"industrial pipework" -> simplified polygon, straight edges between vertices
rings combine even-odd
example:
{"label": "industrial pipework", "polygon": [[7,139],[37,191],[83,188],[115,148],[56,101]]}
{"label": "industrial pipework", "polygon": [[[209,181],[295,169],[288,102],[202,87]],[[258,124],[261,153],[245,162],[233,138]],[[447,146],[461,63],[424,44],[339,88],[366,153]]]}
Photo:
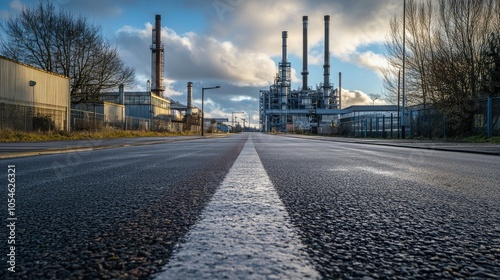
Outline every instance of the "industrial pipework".
{"label": "industrial pipework", "polygon": [[279,63],[279,70],[275,77],[274,82],[269,88],[269,90],[261,90],[259,94],[260,98],[260,116],[261,122],[265,131],[270,131],[275,130],[284,132],[299,129],[313,133],[320,133],[320,131],[329,131],[338,116],[338,97],[333,90],[330,80],[330,16],[325,15],[324,70],[324,82],[314,88],[309,88],[308,81],[308,16],[303,16],[303,55],[302,82],[302,88],[298,90],[291,90],[291,64],[288,60],[287,55],[287,45],[288,31],[282,31],[282,59]]}
{"label": "industrial pipework", "polygon": [[308,73],[309,75],[308,68],[308,16],[303,16],[303,69],[301,75],[302,73],[302,83],[303,81],[302,87],[302,91],[307,91],[308,89]]}
{"label": "industrial pipework", "polygon": [[152,52],[152,56],[151,75],[152,86],[151,91],[157,95],[161,96],[164,90],[163,85],[163,76],[164,54],[164,47],[161,41],[161,15],[155,15],[155,25],[152,31],[152,44],[150,48]]}

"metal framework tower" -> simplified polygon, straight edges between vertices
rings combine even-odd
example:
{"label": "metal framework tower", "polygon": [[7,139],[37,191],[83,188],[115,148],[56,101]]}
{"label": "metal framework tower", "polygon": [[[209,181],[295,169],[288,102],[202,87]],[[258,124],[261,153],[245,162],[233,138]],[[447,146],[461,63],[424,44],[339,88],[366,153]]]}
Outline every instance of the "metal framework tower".
{"label": "metal framework tower", "polygon": [[280,131],[284,132],[296,130],[305,130],[318,133],[324,128],[327,129],[335,122],[338,114],[338,100],[337,91],[333,91],[332,83],[330,81],[330,16],[325,15],[325,45],[324,80],[323,84],[314,88],[309,88],[308,81],[308,61],[307,57],[308,51],[307,39],[308,29],[308,17],[303,15],[303,51],[302,88],[297,90],[291,90],[291,64],[288,60],[287,55],[287,41],[288,35],[287,31],[282,31],[282,59],[279,63],[279,71],[276,76],[273,83],[268,90],[261,90],[259,96],[260,105],[259,109],[260,115],[260,122],[264,131]]}

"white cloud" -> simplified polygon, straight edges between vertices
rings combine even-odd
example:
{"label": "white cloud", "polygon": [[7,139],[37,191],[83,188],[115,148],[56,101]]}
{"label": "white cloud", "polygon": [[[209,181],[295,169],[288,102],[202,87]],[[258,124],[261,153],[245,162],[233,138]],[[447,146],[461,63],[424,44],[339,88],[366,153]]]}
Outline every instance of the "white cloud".
{"label": "white cloud", "polygon": [[164,95],[166,97],[174,99],[177,97],[181,96],[185,93],[182,91],[180,91],[175,88],[176,82],[177,81],[166,79],[164,79],[163,82],[165,90]]}
{"label": "white cloud", "polygon": [[[346,61],[349,56],[356,56],[359,48],[372,44],[379,44],[385,42],[390,19],[398,9],[403,8],[399,0],[345,1],[316,0],[308,1],[297,0],[281,1],[255,0],[251,1],[244,1],[229,11],[225,13],[225,20],[214,20],[211,32],[219,37],[230,37],[233,43],[241,48],[252,50],[259,50],[273,56],[281,56],[281,31],[288,30],[288,53],[302,57],[302,15],[308,15],[308,32],[309,64],[322,65],[324,60],[324,15],[330,15],[330,51],[332,55]],[[364,59],[355,59],[351,62],[378,72],[377,67]],[[232,24],[227,24],[230,19]],[[364,53],[362,58],[366,58]]]}
{"label": "white cloud", "polygon": [[0,19],[8,19],[9,17],[9,12],[2,10],[0,10]]}
{"label": "white cloud", "polygon": [[389,65],[387,59],[383,55],[375,53],[371,51],[367,51],[361,53],[355,52],[351,54],[347,57],[347,62],[351,62],[363,67],[370,69],[376,73],[382,78],[382,70],[387,68]]}
{"label": "white cloud", "polygon": [[382,99],[380,95],[373,94],[369,95],[359,90],[351,90],[343,88],[341,96],[342,100],[342,108],[345,108],[354,105],[372,105],[373,103],[373,98],[377,98],[375,104],[378,105],[383,105],[388,103],[386,101]]}
{"label": "white cloud", "polygon": [[[229,41],[219,41],[215,37],[196,34],[192,32],[180,35],[170,28],[162,28],[162,36],[166,51],[165,56],[165,76],[173,80],[197,80],[214,79],[228,82],[241,86],[268,86],[274,75],[275,64],[269,56],[262,52],[243,50]],[[150,73],[150,66],[146,67],[145,61],[150,61],[149,46],[152,25],[148,23],[143,30],[126,26],[117,31],[116,41],[122,54],[129,63],[141,73]]]}
{"label": "white cloud", "polygon": [[10,3],[10,8],[18,12],[21,12],[23,8],[24,4],[19,0],[15,0],[11,2]]}
{"label": "white cloud", "polygon": [[8,6],[11,9],[9,10],[0,10],[0,20],[8,19],[12,14],[17,14],[21,12],[23,8],[24,4],[19,0],[14,0],[9,3]]}
{"label": "white cloud", "polygon": [[236,96],[231,98],[230,100],[234,102],[239,102],[248,100],[253,101],[258,101],[258,99],[248,96],[242,95],[238,96]]}

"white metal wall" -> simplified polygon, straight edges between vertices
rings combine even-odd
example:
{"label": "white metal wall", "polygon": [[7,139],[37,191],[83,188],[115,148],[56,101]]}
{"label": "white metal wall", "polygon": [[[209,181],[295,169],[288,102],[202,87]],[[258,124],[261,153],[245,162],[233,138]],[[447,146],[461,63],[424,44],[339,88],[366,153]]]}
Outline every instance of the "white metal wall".
{"label": "white metal wall", "polygon": [[[4,57],[0,56],[0,99],[4,102],[11,102],[27,104],[31,104],[35,103],[35,108],[47,108],[51,107],[66,108],[67,119],[69,120],[70,109],[70,89],[69,78],[42,70],[36,68],[25,64],[19,63]],[[30,81],[35,81],[36,85],[32,88],[29,84]],[[66,129],[69,129],[69,122],[66,126]]]}

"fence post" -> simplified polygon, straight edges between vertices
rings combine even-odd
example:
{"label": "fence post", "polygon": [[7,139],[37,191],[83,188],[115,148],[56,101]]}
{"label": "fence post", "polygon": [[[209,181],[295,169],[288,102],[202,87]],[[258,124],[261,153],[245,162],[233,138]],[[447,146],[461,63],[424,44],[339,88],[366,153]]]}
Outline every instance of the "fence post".
{"label": "fence post", "polygon": [[443,122],[444,137],[445,141],[447,139],[447,135],[446,126],[447,126],[446,119],[446,114],[443,114],[443,120],[444,124]]}
{"label": "fence post", "polygon": [[393,136],[393,113],[391,113],[391,119],[390,117],[391,127],[390,137],[392,140]]}
{"label": "fence post", "polygon": [[490,138],[492,137],[492,129],[493,131],[492,122],[492,117],[493,119],[492,112],[492,98],[489,96],[487,100],[487,137]]}
{"label": "fence post", "polygon": [[364,138],[367,138],[367,132],[368,120],[366,117],[364,120]]}
{"label": "fence post", "polygon": [[[373,137],[373,119],[374,118],[370,117],[370,137]],[[365,137],[366,139],[366,136]]]}
{"label": "fence post", "polygon": [[413,112],[411,109],[409,112],[409,127],[410,125],[409,131],[410,129],[409,133],[411,139],[413,136]]}
{"label": "fence post", "polygon": [[385,115],[383,115],[382,118],[382,138],[386,138],[385,125]]}
{"label": "fence post", "polygon": [[376,137],[379,137],[380,129],[379,120],[379,116],[376,116]]}

